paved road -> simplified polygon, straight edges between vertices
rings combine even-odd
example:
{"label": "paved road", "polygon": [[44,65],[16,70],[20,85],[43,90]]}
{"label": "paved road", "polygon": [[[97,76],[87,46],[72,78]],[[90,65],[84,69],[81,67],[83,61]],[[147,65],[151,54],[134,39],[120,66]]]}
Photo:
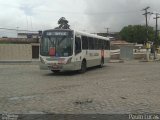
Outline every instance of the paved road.
{"label": "paved road", "polygon": [[101,68],[94,68],[90,69],[84,74],[79,74],[76,72],[71,73],[69,72],[56,75],[49,71],[40,70],[38,64],[18,64],[20,65],[12,64],[7,65],[0,64],[0,112],[29,113],[151,113],[160,111],[160,74],[160,63],[156,62],[144,63],[145,62],[131,61],[133,62],[117,63],[108,63],[105,67]]}

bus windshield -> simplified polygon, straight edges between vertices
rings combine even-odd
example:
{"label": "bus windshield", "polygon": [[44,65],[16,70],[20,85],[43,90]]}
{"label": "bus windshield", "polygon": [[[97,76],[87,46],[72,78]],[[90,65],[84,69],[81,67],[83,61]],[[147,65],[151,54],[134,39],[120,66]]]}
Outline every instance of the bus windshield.
{"label": "bus windshield", "polygon": [[40,53],[42,56],[49,56],[49,52],[50,48],[54,48],[55,50],[55,55],[53,56],[60,57],[67,57],[72,55],[73,53],[73,35],[71,34],[68,33],[70,32],[52,32],[48,33],[45,33],[42,38],[41,42],[41,46]]}

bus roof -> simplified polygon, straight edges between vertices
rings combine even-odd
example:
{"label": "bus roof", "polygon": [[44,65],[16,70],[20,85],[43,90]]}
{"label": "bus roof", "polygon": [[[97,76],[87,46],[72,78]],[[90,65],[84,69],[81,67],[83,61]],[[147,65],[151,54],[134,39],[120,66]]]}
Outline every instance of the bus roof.
{"label": "bus roof", "polygon": [[110,40],[109,37],[103,37],[96,34],[87,33],[85,32],[73,30],[75,31],[75,33],[89,37],[92,37],[100,39],[108,40],[109,41]]}
{"label": "bus roof", "polygon": [[71,29],[47,29],[49,30],[45,30],[45,32],[49,31],[53,31],[57,30],[58,31],[62,30],[67,31],[73,31],[77,34],[83,35],[88,37],[92,37],[100,39],[108,40],[109,42],[110,38],[108,37],[103,37],[96,34],[93,34],[85,32],[75,30]]}

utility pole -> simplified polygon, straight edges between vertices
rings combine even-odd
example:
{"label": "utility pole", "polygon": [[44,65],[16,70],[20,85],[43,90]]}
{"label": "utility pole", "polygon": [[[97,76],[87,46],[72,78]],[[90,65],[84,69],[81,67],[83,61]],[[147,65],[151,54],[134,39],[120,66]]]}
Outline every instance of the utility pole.
{"label": "utility pole", "polygon": [[147,7],[145,8],[141,11],[145,11],[146,12],[142,15],[145,15],[146,23],[146,42],[148,42],[148,14],[150,14],[150,12],[148,12],[148,9],[151,7]]}
{"label": "utility pole", "polygon": [[160,15],[159,13],[155,13],[156,17],[152,19],[156,19],[156,26],[155,35],[154,48],[154,59],[156,59],[156,53],[155,52],[158,40],[158,18],[160,18],[158,15]]}
{"label": "utility pole", "polygon": [[107,29],[107,36],[109,36],[109,29],[111,28],[104,28]]}
{"label": "utility pole", "polygon": [[146,56],[148,62],[149,60],[149,53],[150,55],[149,50],[148,36],[148,14],[150,14],[150,12],[148,12],[148,9],[151,7],[147,7],[145,8],[141,11],[145,11],[145,13],[143,15],[145,16],[146,22],[146,42],[145,40],[146,47]]}

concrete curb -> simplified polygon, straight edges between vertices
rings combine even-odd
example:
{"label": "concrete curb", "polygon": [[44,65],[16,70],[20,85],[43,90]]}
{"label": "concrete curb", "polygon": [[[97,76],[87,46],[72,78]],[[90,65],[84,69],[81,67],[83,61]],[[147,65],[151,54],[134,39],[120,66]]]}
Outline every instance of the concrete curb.
{"label": "concrete curb", "polygon": [[33,61],[0,61],[0,63],[31,63]]}
{"label": "concrete curb", "polygon": [[109,63],[124,63],[124,61],[122,60],[110,60]]}

